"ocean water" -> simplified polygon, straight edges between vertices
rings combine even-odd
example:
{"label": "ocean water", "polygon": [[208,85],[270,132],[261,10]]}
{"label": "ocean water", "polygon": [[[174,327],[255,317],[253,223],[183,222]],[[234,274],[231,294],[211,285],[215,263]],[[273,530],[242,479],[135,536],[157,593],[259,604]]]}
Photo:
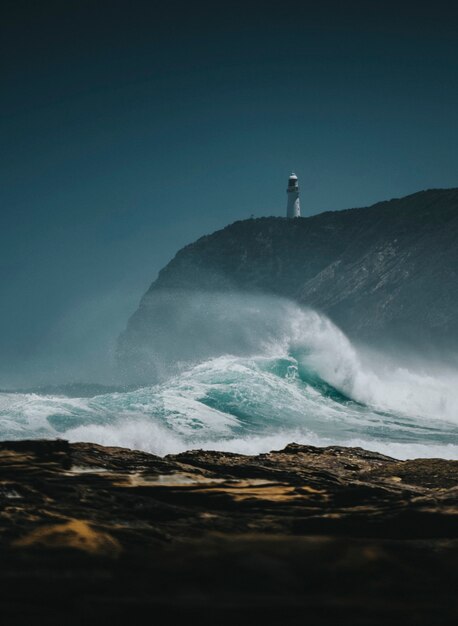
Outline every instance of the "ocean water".
{"label": "ocean water", "polygon": [[[236,313],[218,303],[216,318],[211,311],[205,320],[208,327],[217,322],[227,328],[244,325],[238,344],[231,329],[226,346],[219,335],[215,354],[209,355],[207,340],[205,355],[167,367],[165,375],[154,383],[89,397],[9,392],[0,394],[0,439],[59,438],[140,449],[162,455],[198,448],[223,450],[249,454],[278,449],[291,442],[319,445],[344,445],[359,446],[400,458],[435,457],[458,459],[458,378],[454,372],[433,375],[421,367],[399,367],[392,363],[388,366],[363,357],[342,332],[324,316],[285,301],[273,304],[258,298],[232,304]],[[221,321],[221,309],[226,317]],[[189,327],[183,330],[189,337]]]}

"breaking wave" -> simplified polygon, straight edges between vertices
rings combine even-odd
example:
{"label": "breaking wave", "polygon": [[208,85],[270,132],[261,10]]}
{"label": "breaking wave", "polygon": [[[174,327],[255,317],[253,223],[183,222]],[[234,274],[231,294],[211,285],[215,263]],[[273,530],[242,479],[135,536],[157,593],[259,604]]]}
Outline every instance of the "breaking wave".
{"label": "breaking wave", "polygon": [[[280,448],[293,441],[316,445],[356,445],[402,458],[425,456],[458,458],[458,415],[457,378],[455,373],[439,376],[400,367],[383,368],[367,362],[341,331],[324,316],[285,300],[256,296],[221,296],[217,301],[212,294],[213,307],[207,302],[205,328],[201,326],[199,332],[205,334],[205,355],[198,355],[199,336],[184,325],[185,337],[194,336],[196,350],[188,342],[186,359],[173,358],[176,368],[166,367],[167,374],[153,384],[87,397],[69,397],[36,393],[0,393],[0,439],[54,437],[141,449],[162,455],[192,448],[216,449],[244,453],[256,453]],[[215,354],[211,354],[212,332],[217,338]],[[172,328],[175,353],[180,342]],[[187,307],[189,317],[202,314]]]}

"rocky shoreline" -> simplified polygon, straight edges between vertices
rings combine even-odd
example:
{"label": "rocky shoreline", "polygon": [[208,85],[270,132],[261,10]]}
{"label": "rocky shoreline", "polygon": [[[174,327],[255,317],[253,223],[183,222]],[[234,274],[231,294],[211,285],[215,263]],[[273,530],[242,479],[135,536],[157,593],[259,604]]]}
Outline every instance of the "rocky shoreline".
{"label": "rocky shoreline", "polygon": [[193,451],[163,458],[137,451],[62,441],[0,442],[0,500],[1,609],[4,624],[112,624],[141,619],[145,611],[151,623],[197,622],[201,624],[391,624],[455,624],[458,618],[457,583],[458,559],[458,462],[436,459],[401,461],[357,448],[300,446],[293,443],[281,451],[253,456],[217,452]]}

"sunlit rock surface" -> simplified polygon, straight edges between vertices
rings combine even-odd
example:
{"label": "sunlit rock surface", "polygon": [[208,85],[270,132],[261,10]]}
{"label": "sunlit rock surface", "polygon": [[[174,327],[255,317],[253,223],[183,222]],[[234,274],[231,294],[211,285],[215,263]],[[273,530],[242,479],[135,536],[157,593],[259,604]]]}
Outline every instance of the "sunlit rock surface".
{"label": "sunlit rock surface", "polygon": [[253,457],[219,452],[194,451],[163,458],[137,451],[61,441],[23,441],[0,443],[0,499],[1,611],[5,624],[103,624],[135,622],[149,614],[151,623],[167,623],[236,624],[455,624],[458,617],[456,589],[458,562],[458,462],[433,459],[401,461],[357,448],[319,448],[291,444],[283,450]]}

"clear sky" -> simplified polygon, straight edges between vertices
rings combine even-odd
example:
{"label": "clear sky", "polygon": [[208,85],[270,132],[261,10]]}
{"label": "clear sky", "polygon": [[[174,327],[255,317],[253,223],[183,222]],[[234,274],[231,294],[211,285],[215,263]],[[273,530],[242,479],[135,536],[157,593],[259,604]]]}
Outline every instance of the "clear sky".
{"label": "clear sky", "polygon": [[361,206],[431,187],[458,187],[458,38],[456,2],[351,0],[202,2],[196,1],[90,0],[2,0],[0,19],[2,89],[0,101],[1,173],[0,269],[2,301],[0,309],[0,386],[9,382],[12,374],[41,363],[55,351],[84,352],[96,337],[117,334],[160,268],[186,243],[236,220],[255,215],[284,215],[287,177],[292,169],[299,176],[303,214]]}

